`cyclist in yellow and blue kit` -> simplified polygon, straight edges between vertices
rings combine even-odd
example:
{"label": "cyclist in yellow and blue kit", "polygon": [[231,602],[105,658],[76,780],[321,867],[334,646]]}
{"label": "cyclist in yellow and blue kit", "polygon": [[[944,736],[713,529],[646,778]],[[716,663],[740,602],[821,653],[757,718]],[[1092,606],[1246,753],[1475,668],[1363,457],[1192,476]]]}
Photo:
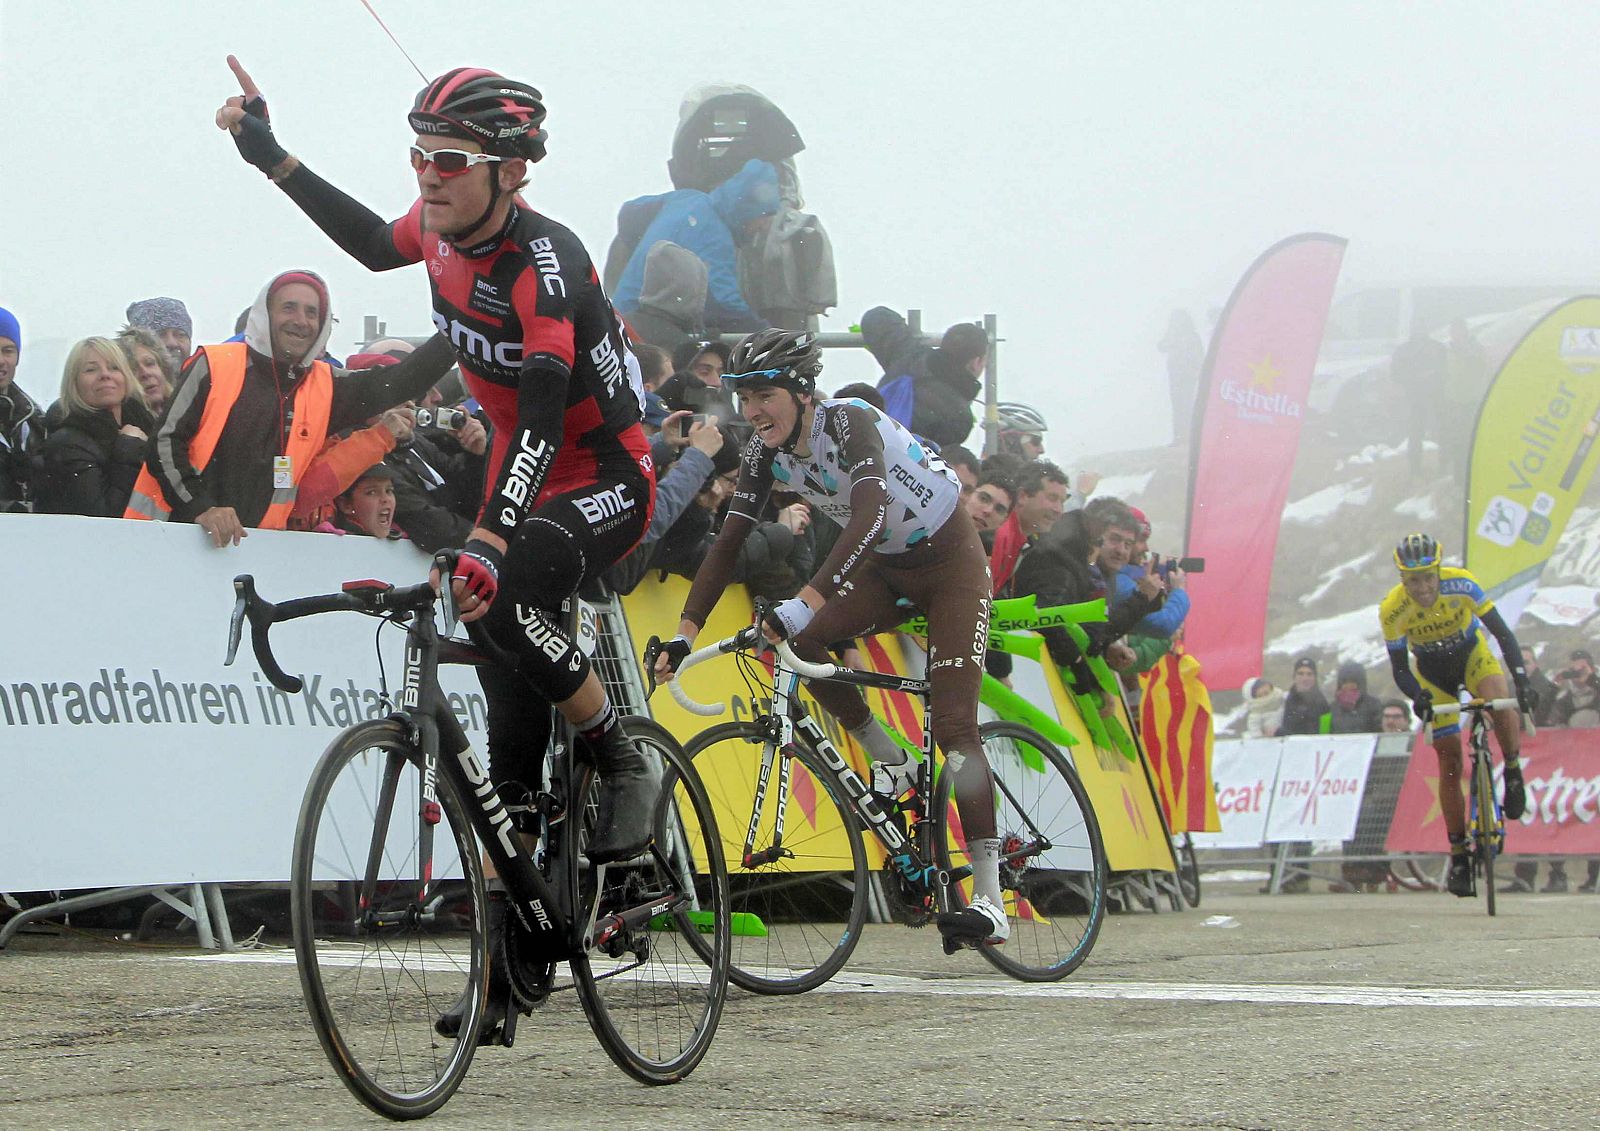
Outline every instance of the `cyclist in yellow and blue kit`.
{"label": "cyclist in yellow and blue kit", "polygon": [[[1471,573],[1463,569],[1442,566],[1440,545],[1428,535],[1417,532],[1402,539],[1393,554],[1401,579],[1380,604],[1380,618],[1396,685],[1411,701],[1421,721],[1431,724],[1430,734],[1439,762],[1439,801],[1449,837],[1451,855],[1447,886],[1458,897],[1473,894],[1467,842],[1465,805],[1461,784],[1462,749],[1458,714],[1443,723],[1433,723],[1433,702],[1456,702],[1462,688],[1479,699],[1507,698],[1505,670],[1489,648],[1484,629],[1494,636],[1509,667],[1522,713],[1530,713],[1536,705],[1514,634]],[[1516,711],[1493,711],[1494,727],[1504,763],[1504,814],[1509,821],[1521,818],[1527,805],[1519,755],[1519,718]],[[1409,662],[1415,655],[1415,675]]]}

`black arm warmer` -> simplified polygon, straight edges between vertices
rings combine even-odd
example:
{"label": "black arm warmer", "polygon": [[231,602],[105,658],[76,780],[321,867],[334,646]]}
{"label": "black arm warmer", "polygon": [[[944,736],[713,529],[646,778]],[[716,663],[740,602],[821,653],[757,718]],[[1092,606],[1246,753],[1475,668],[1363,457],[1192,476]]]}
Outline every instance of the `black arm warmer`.
{"label": "black arm warmer", "polygon": [[312,172],[301,162],[295,172],[279,183],[279,187],[340,247],[372,271],[384,271],[407,265],[410,261],[397,251],[390,231],[391,225],[366,207]]}

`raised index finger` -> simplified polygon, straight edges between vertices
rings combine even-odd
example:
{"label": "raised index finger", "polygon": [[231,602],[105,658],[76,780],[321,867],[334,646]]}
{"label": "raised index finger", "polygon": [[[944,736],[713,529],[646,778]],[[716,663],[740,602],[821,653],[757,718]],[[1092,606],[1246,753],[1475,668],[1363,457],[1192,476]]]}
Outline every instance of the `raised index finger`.
{"label": "raised index finger", "polygon": [[234,55],[229,54],[226,58],[228,64],[240,84],[241,90],[247,101],[261,97],[260,91],[252,79]]}

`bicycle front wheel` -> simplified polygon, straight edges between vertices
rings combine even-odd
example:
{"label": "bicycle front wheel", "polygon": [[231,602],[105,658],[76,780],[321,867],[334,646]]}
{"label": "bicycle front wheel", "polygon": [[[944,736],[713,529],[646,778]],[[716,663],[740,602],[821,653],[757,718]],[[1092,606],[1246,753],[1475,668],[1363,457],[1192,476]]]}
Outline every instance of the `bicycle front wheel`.
{"label": "bicycle front wheel", "polygon": [[[753,992],[778,995],[804,993],[827,982],[846,962],[859,941],[866,913],[868,864],[860,826],[817,754],[798,740],[786,750],[773,747],[756,724],[735,722],[713,726],[690,741],[687,751],[721,817],[721,848],[727,860],[735,930],[730,978],[735,985]],[[760,770],[770,754],[771,768],[765,791],[758,790]],[[780,788],[781,773],[787,769],[787,789]]]}
{"label": "bicycle front wheel", "polygon": [[1474,765],[1475,821],[1475,853],[1478,859],[1481,881],[1484,886],[1487,912],[1491,917],[1496,915],[1496,895],[1494,863],[1498,849],[1499,815],[1495,801],[1493,779],[1488,749],[1473,750]]}
{"label": "bicycle front wheel", "polygon": [[[315,1031],[332,1064],[355,1096],[372,1110],[394,1119],[418,1118],[436,1111],[458,1087],[471,1063],[487,984],[485,887],[475,836],[450,778],[438,777],[436,808],[423,798],[420,755],[397,722],[385,719],[352,727],[333,741],[318,764],[305,794],[295,835],[291,884],[292,925],[300,981]],[[460,1000],[467,1008],[456,1038],[441,1037],[434,1029],[438,1016]]]}
{"label": "bicycle front wheel", "polygon": [[[1011,934],[1003,945],[977,947],[980,954],[1003,972],[1022,981],[1055,981],[1077,970],[1092,950],[1106,911],[1107,866],[1103,843],[1092,805],[1073,767],[1051,742],[1029,727],[1006,722],[989,722],[980,727],[981,744],[994,776],[994,803],[1001,854],[1000,877]],[[968,866],[952,790],[952,774],[941,772],[934,813],[945,825],[944,835],[937,836],[942,866],[951,871]],[[946,889],[953,911],[965,906],[971,895],[971,880],[967,879]]]}
{"label": "bicycle front wheel", "polygon": [[[627,717],[622,725],[646,759],[660,768],[664,788],[655,811],[653,844],[639,857],[606,866],[598,893],[593,892],[599,869],[584,872],[582,906],[594,906],[593,927],[585,949],[571,964],[579,995],[596,1036],[616,1065],[646,1085],[670,1084],[686,1078],[704,1056],[713,1040],[726,995],[729,969],[730,915],[726,873],[713,810],[687,756],[669,732],[648,718]],[[586,797],[584,830],[592,829],[597,788],[593,774],[585,767],[577,776],[575,796]]]}

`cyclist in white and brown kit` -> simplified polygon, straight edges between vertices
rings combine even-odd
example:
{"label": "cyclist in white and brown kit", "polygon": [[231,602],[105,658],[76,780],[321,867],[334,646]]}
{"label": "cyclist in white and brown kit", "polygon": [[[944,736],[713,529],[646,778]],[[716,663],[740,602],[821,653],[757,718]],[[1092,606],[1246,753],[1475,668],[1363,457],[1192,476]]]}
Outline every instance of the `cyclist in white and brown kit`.
{"label": "cyclist in white and brown kit", "polygon": [[[800,594],[773,607],[764,626],[769,639],[788,638],[799,657],[825,663],[827,643],[894,627],[908,615],[896,602],[904,597],[927,614],[933,736],[944,752],[973,869],[974,896],[966,910],[939,916],[940,930],[949,937],[995,945],[1010,936],[1000,884],[992,776],[978,736],[977,705],[988,634],[991,595],[988,563],[975,527],[959,503],[960,485],[953,471],[897,422],[860,400],[821,400],[815,390],[822,363],[814,334],[771,329],[752,334],[734,347],[723,382],[733,388],[754,434],[744,454],[740,479],[721,532],[696,576],[677,633],[658,660],[657,675],[666,679],[686,654],[728,582],[737,552],[773,490],[796,493],[844,527],[830,555]],[[896,797],[913,781],[914,768],[853,687],[817,680],[810,689],[873,758],[873,792]]]}

